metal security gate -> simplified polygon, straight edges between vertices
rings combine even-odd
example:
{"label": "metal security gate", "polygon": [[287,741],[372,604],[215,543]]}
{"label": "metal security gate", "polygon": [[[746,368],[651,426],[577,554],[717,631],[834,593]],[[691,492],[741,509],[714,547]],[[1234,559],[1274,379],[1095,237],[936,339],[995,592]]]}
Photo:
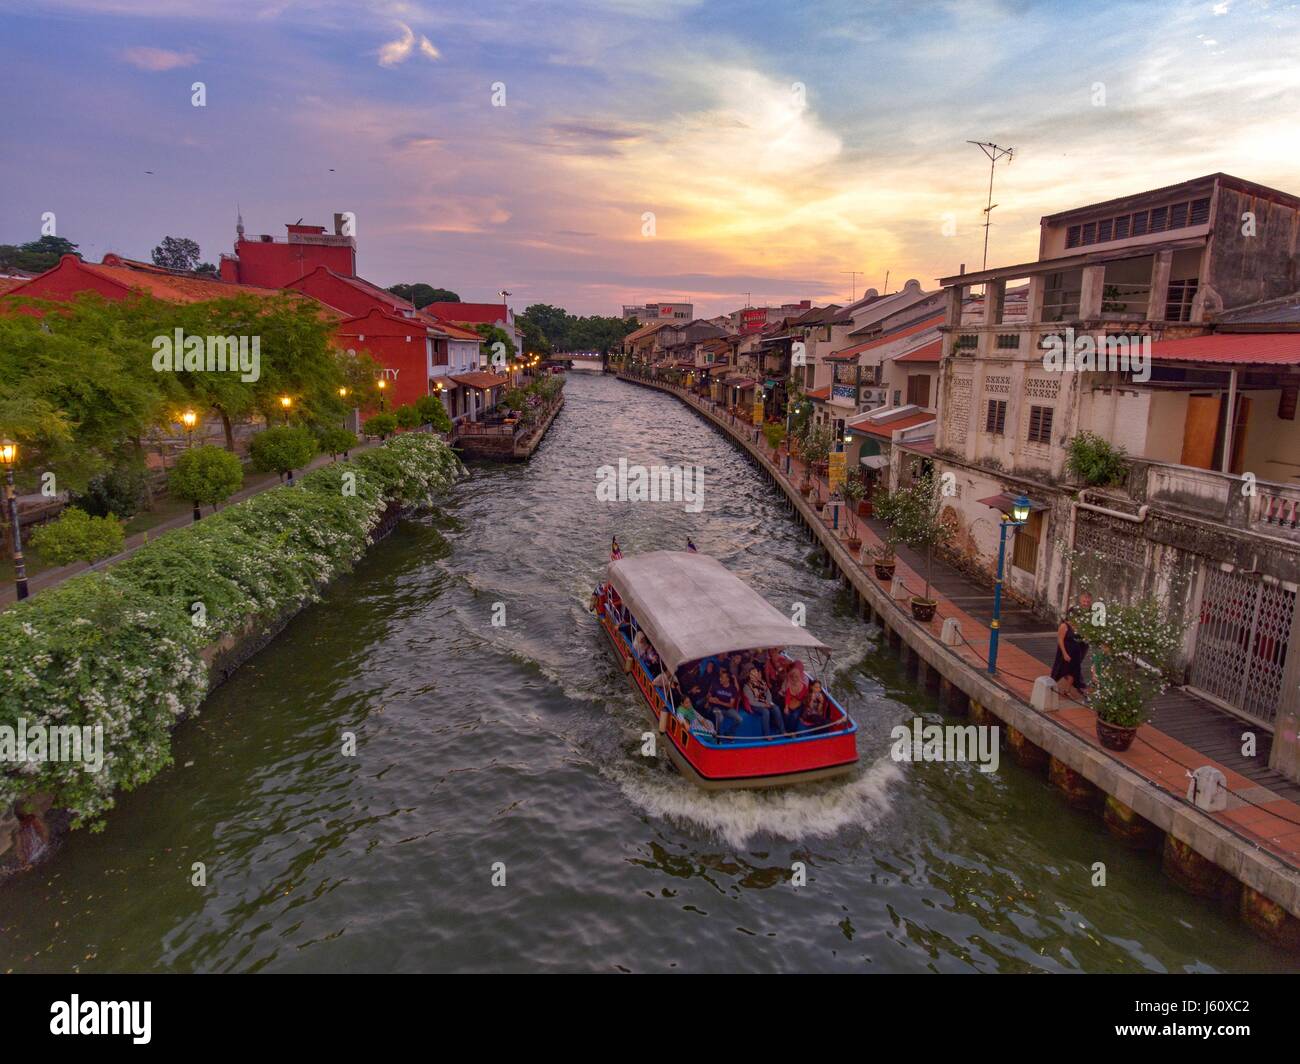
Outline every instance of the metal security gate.
{"label": "metal security gate", "polygon": [[1198,626],[1189,684],[1265,725],[1273,724],[1280,701],[1284,666],[1295,614],[1297,592],[1259,578],[1214,568],[1207,571],[1202,594]]}

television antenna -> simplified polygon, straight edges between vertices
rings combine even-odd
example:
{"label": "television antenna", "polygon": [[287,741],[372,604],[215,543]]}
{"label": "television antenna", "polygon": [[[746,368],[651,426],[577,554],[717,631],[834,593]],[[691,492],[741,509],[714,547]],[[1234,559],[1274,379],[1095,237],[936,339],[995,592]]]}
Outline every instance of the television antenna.
{"label": "television antenna", "polygon": [[966,142],[978,146],[990,160],[990,176],[987,205],[983,212],[985,216],[985,223],[984,248],[982,269],[987,269],[987,256],[989,237],[989,229],[991,225],[991,212],[997,205],[992,202],[992,195],[995,164],[1004,157],[1009,163],[1013,155],[1014,149],[1009,147],[1002,147],[990,142],[982,142],[969,140]]}
{"label": "television antenna", "polygon": [[853,293],[851,302],[856,302],[856,277],[859,276],[864,275],[865,271],[840,271],[841,274],[849,274],[852,278],[852,293]]}

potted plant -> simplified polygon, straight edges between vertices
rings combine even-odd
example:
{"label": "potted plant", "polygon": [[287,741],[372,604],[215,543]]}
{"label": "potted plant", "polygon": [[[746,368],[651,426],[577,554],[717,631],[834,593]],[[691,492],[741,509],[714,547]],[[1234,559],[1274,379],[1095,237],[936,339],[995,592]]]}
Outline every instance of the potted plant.
{"label": "potted plant", "polygon": [[773,461],[776,461],[779,449],[786,436],[786,429],[783,423],[775,422],[768,422],[763,425],[762,430],[765,439],[772,450]]}
{"label": "potted plant", "polygon": [[866,492],[862,483],[858,478],[848,478],[840,489],[840,495],[845,505],[843,509],[847,534],[846,544],[850,552],[856,552],[861,548],[862,542],[858,534],[859,529],[858,525],[859,507]]}
{"label": "potted plant", "polygon": [[1181,639],[1181,631],[1177,625],[1163,617],[1159,604],[1151,598],[1132,606],[1095,606],[1087,612],[1077,611],[1071,619],[1080,637],[1092,647],[1092,670],[1095,682],[1089,703],[1096,712],[1096,731],[1099,741],[1109,750],[1124,751],[1130,746],[1140,725],[1148,719],[1150,704],[1169,686],[1166,679]]}
{"label": "potted plant", "polygon": [[897,508],[894,524],[900,540],[915,550],[924,550],[926,557],[925,587],[922,596],[912,596],[911,609],[915,620],[926,622],[932,619],[937,608],[937,601],[930,597],[934,546],[944,538],[945,531],[939,519],[941,503],[941,496],[931,473],[927,473],[914,483],[891,494]]}
{"label": "potted plant", "polygon": [[810,425],[801,444],[802,459],[807,462],[814,476],[822,477],[826,475],[829,454],[834,444],[834,437],[831,428],[825,425]]}

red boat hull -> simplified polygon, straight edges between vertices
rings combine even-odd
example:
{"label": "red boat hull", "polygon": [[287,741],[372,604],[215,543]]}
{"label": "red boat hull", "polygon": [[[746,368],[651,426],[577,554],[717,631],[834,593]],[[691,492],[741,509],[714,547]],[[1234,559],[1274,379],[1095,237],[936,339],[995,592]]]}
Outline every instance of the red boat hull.
{"label": "red boat hull", "polygon": [[857,762],[856,728],[846,714],[842,728],[814,736],[717,744],[690,731],[686,723],[674,714],[643,671],[600,598],[596,607],[601,626],[626,674],[637,689],[652,721],[664,721],[661,731],[668,740],[668,753],[682,775],[704,789],[748,789],[796,785],[849,773]]}

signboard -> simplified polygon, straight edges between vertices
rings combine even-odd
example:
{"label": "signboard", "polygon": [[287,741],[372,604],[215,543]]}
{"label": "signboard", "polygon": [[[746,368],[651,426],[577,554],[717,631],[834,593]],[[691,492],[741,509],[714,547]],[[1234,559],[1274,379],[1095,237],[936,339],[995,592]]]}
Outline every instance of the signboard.
{"label": "signboard", "polygon": [[762,398],[757,398],[753,405],[752,416],[754,425],[761,426],[764,422],[764,403]]}
{"label": "signboard", "polygon": [[828,485],[831,492],[839,490],[845,482],[846,468],[846,453],[842,451],[832,451],[828,459]]}

